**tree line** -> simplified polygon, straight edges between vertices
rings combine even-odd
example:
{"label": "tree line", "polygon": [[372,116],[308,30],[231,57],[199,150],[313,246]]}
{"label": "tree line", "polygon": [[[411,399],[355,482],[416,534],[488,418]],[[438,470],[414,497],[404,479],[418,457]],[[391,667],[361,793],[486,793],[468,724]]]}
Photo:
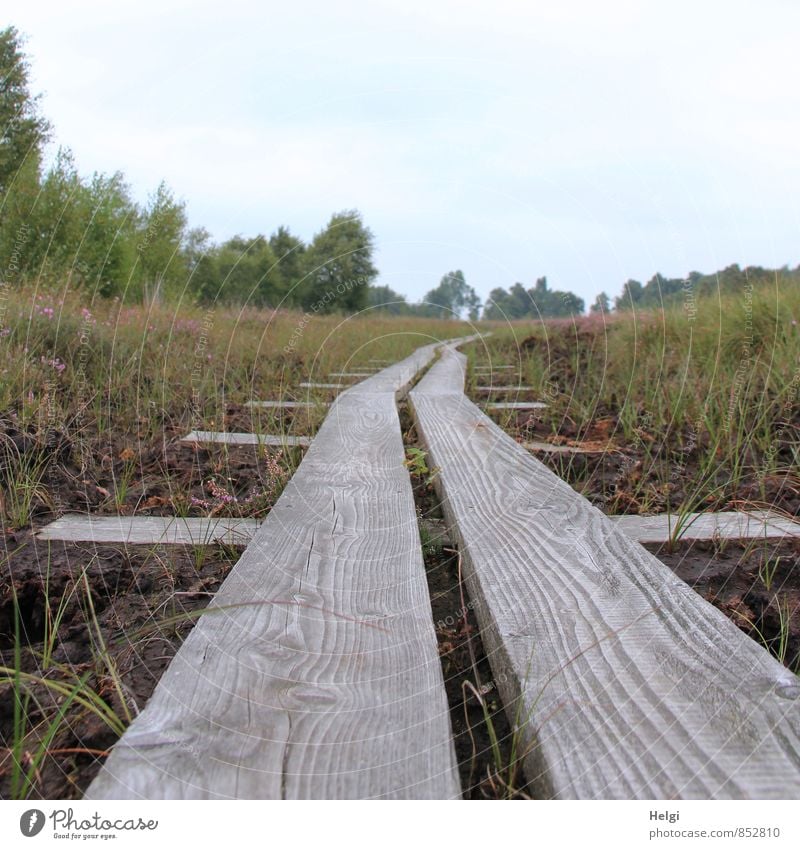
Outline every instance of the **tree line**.
{"label": "tree line", "polygon": [[[698,298],[720,293],[733,293],[745,291],[746,287],[793,286],[800,284],[800,266],[794,269],[784,266],[778,269],[771,269],[758,266],[747,266],[743,269],[737,264],[733,264],[719,271],[709,274],[693,271],[683,278],[670,278],[658,273],[644,284],[632,278],[624,284],[621,294],[614,299],[614,310],[627,311],[637,309],[653,309],[683,301],[689,298]],[[602,292],[592,309],[611,309],[609,297]]]}
{"label": "tree line", "polygon": [[[546,277],[540,277],[530,289],[518,282],[507,288],[494,288],[483,305],[461,270],[450,271],[416,305],[387,286],[375,286],[374,237],[356,209],[336,212],[308,244],[283,225],[268,235],[236,236],[216,244],[204,227],[189,228],[184,204],[163,181],[143,204],[136,203],[122,172],[81,176],[70,151],[62,148],[46,169],[43,165],[43,150],[52,130],[29,90],[29,69],[18,30],[9,26],[0,35],[0,288],[24,279],[79,286],[101,296],[116,296],[134,301],[185,298],[201,301],[346,312],[373,309],[396,315],[497,320],[533,319],[579,315],[585,311],[584,300],[571,292],[549,289]],[[648,309],[720,291],[738,291],[748,284],[800,284],[800,269],[770,269],[732,265],[711,275],[693,271],[684,278],[669,278],[657,273],[646,284],[629,279],[613,302],[603,291],[590,306],[591,313]]]}
{"label": "tree line", "polygon": [[13,26],[0,31],[0,281],[4,285],[25,279],[57,284],[67,282],[103,296],[119,296],[132,301],[189,297],[197,300],[353,312],[368,305],[368,287],[378,273],[373,263],[374,237],[356,210],[337,211],[308,244],[281,225],[271,235],[237,236],[216,244],[204,228],[189,228],[184,203],[162,182],[143,205],[136,203],[123,173],[80,175],[70,150],[61,148],[50,166],[43,168],[43,149],[52,134],[50,124],[40,113],[38,99],[29,92],[29,67],[23,52],[21,36]]}

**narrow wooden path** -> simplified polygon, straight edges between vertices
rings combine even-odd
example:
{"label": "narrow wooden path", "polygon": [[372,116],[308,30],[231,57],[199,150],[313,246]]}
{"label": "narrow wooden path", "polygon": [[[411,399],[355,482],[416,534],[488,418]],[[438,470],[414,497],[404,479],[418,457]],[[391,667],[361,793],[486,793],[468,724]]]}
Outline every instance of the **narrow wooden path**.
{"label": "narrow wooden path", "polygon": [[611,521],[506,434],[463,394],[466,357],[449,348],[410,395],[418,430],[430,456],[451,536],[457,542],[470,597],[474,604],[497,686],[519,731],[527,775],[542,798],[800,798],[800,681]]}
{"label": "narrow wooden path", "polygon": [[125,733],[86,794],[91,799],[142,798],[455,798],[461,794],[413,500],[395,398],[433,357],[437,346],[429,346],[339,394],[294,477],[164,674],[146,708]]}

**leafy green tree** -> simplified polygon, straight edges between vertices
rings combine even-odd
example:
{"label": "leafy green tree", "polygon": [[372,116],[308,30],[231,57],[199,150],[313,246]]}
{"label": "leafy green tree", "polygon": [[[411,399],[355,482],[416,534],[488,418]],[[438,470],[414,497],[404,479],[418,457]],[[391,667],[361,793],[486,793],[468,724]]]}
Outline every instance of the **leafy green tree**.
{"label": "leafy green tree", "polygon": [[630,278],[624,285],[622,294],[615,298],[615,310],[622,311],[633,308],[641,301],[644,288],[640,282]]}
{"label": "leafy green tree", "polygon": [[139,211],[131,196],[129,187],[120,171],[110,175],[95,173],[84,192],[84,202],[81,210],[84,220],[81,245],[77,255],[75,272],[84,283],[102,295],[122,294],[133,273],[137,257],[137,228],[140,224]]}
{"label": "leafy green tree", "polygon": [[474,289],[466,283],[464,273],[460,270],[450,272],[443,277],[436,288],[427,293],[424,299],[424,304],[430,307],[431,314],[444,318],[459,318],[465,310],[471,318],[476,318],[480,308],[480,301]]}
{"label": "leafy green tree", "polygon": [[206,291],[206,299],[217,300],[224,303],[246,304],[258,306],[275,306],[280,302],[282,294],[282,280],[277,259],[264,235],[259,235],[252,239],[236,236],[223,243],[216,252],[214,267],[214,291]]}
{"label": "leafy green tree", "polygon": [[71,151],[61,148],[58,152],[55,160],[42,181],[38,195],[27,219],[32,237],[24,252],[26,257],[25,274],[46,279],[53,279],[66,273],[75,264],[85,224],[86,189],[77,171]]}
{"label": "leafy green tree", "polygon": [[185,258],[182,248],[186,231],[187,222],[184,204],[176,200],[163,180],[150,198],[140,219],[137,246],[138,259],[136,280],[142,295],[147,299],[157,300],[164,296],[180,295],[188,276]]}
{"label": "leafy green tree", "polygon": [[348,210],[333,215],[325,228],[314,237],[306,256],[307,275],[302,285],[298,287],[300,304],[305,308],[323,312],[355,312],[365,308],[368,300],[368,286],[377,275],[377,270],[373,263],[374,239],[370,230],[365,226],[359,213],[354,210]]}
{"label": "leafy green tree", "polygon": [[551,317],[563,317],[583,313],[585,302],[573,293],[549,289],[545,276],[537,279],[534,287],[527,290],[518,281],[508,291],[501,289],[493,290],[484,309],[484,318],[494,320],[512,320],[524,318]]}
{"label": "leafy green tree", "polygon": [[23,266],[30,268],[32,264],[30,253],[34,236],[30,216],[37,199],[40,185],[41,151],[50,131],[49,123],[38,113],[38,98],[31,95],[29,88],[29,67],[22,50],[23,39],[13,26],[0,30],[0,267],[6,283],[16,282],[23,274]]}
{"label": "leafy green tree", "polygon": [[280,278],[282,293],[286,298],[288,304],[298,302],[297,295],[302,286],[305,273],[306,255],[306,245],[302,240],[292,234],[287,227],[281,226],[269,237],[269,245],[278,263],[278,273]]}
{"label": "leafy green tree", "polygon": [[41,156],[41,148],[50,131],[49,123],[38,114],[38,97],[33,97],[29,90],[29,66],[22,52],[22,39],[16,28],[10,26],[0,31],[0,134],[0,195],[6,195],[22,171],[25,163],[32,161],[38,173]]}
{"label": "leafy green tree", "polygon": [[596,298],[589,310],[593,313],[605,314],[611,311],[611,307],[610,298],[605,292],[601,292]]}
{"label": "leafy green tree", "polygon": [[368,290],[368,297],[367,306],[373,309],[393,315],[411,315],[414,310],[403,295],[396,292],[389,287],[390,286],[370,286]]}

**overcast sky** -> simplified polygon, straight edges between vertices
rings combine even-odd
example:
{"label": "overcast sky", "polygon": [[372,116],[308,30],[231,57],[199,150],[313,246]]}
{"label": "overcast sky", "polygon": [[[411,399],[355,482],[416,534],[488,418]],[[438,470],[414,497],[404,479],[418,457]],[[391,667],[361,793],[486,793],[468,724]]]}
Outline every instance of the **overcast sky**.
{"label": "overcast sky", "polygon": [[122,170],[142,201],[163,177],[186,204],[191,225],[204,225],[217,238],[271,232],[282,223],[309,240],[335,210],[357,207],[376,236],[380,281],[417,300],[449,270],[460,268],[483,297],[493,288],[546,276],[552,287],[573,290],[589,301],[601,290],[617,295],[626,279],[716,270],[733,262],[774,266],[800,263],[798,232],[800,185],[800,5],[789,0],[750,2],[482,2],[414,0],[237,2],[38,2],[19,3],[9,22],[27,35],[34,91],[43,92],[42,109],[54,125],[56,142],[72,148],[81,172]]}

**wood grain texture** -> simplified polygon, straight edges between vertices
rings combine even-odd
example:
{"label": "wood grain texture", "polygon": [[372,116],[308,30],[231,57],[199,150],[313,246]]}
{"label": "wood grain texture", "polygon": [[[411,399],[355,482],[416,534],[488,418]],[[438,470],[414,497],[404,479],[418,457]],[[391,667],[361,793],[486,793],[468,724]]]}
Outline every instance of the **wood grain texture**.
{"label": "wood grain texture", "polygon": [[535,453],[567,454],[573,455],[605,453],[606,449],[590,448],[585,448],[580,446],[562,445],[539,441],[528,441],[519,443],[526,449]]}
{"label": "wood grain texture", "polygon": [[180,440],[183,442],[237,445],[263,445],[273,447],[308,447],[312,441],[310,437],[286,435],[259,434],[239,432],[195,431],[190,432]]}
{"label": "wood grain texture", "polygon": [[310,382],[301,382],[297,385],[302,388],[321,389],[344,389],[348,387],[344,384],[338,383]]}
{"label": "wood grain texture", "polygon": [[247,407],[271,409],[279,409],[284,408],[288,409],[303,408],[309,408],[322,405],[327,405],[327,402],[315,401],[317,402],[283,401],[273,401],[267,400],[263,401],[255,400],[247,401],[245,405]]}
{"label": "wood grain texture", "polygon": [[460,795],[448,710],[433,625],[413,497],[394,397],[435,354],[432,345],[339,395],[292,480],[166,671],[147,706],[119,742],[87,793],[87,798],[454,798]]}
{"label": "wood grain texture", "polygon": [[102,543],[153,544],[207,544],[222,541],[232,544],[247,545],[261,525],[261,520],[246,518],[186,518],[147,516],[100,516],[80,514],[67,514],[44,527],[36,535],[38,539],[48,540],[79,541]]}
{"label": "wood grain texture", "polygon": [[465,357],[449,350],[410,394],[418,430],[439,473],[436,479],[450,531],[462,552],[463,568],[497,684],[510,716],[521,728],[527,775],[543,798],[800,798],[800,681],[751,639],[506,434],[463,395]]}
{"label": "wood grain texture", "polygon": [[474,372],[490,372],[496,370],[511,370],[515,368],[515,366],[508,364],[503,364],[499,365],[489,365],[481,366],[479,365],[474,367]]}
{"label": "wood grain texture", "polygon": [[493,402],[486,405],[486,408],[490,410],[524,410],[543,409],[549,406],[543,402],[533,401],[531,402]]}
{"label": "wood grain texture", "polygon": [[713,513],[690,513],[682,518],[675,514],[670,516],[665,514],[650,516],[626,515],[609,517],[625,534],[641,543],[665,543],[675,536],[676,541],[685,542],[701,540],[726,539],[776,539],[800,536],[800,524],[792,521],[770,511],[755,511],[751,512],[732,511]]}
{"label": "wood grain texture", "polygon": [[504,392],[525,392],[534,391],[534,387],[529,386],[499,385],[487,386],[478,386],[474,387],[474,391],[485,393]]}

